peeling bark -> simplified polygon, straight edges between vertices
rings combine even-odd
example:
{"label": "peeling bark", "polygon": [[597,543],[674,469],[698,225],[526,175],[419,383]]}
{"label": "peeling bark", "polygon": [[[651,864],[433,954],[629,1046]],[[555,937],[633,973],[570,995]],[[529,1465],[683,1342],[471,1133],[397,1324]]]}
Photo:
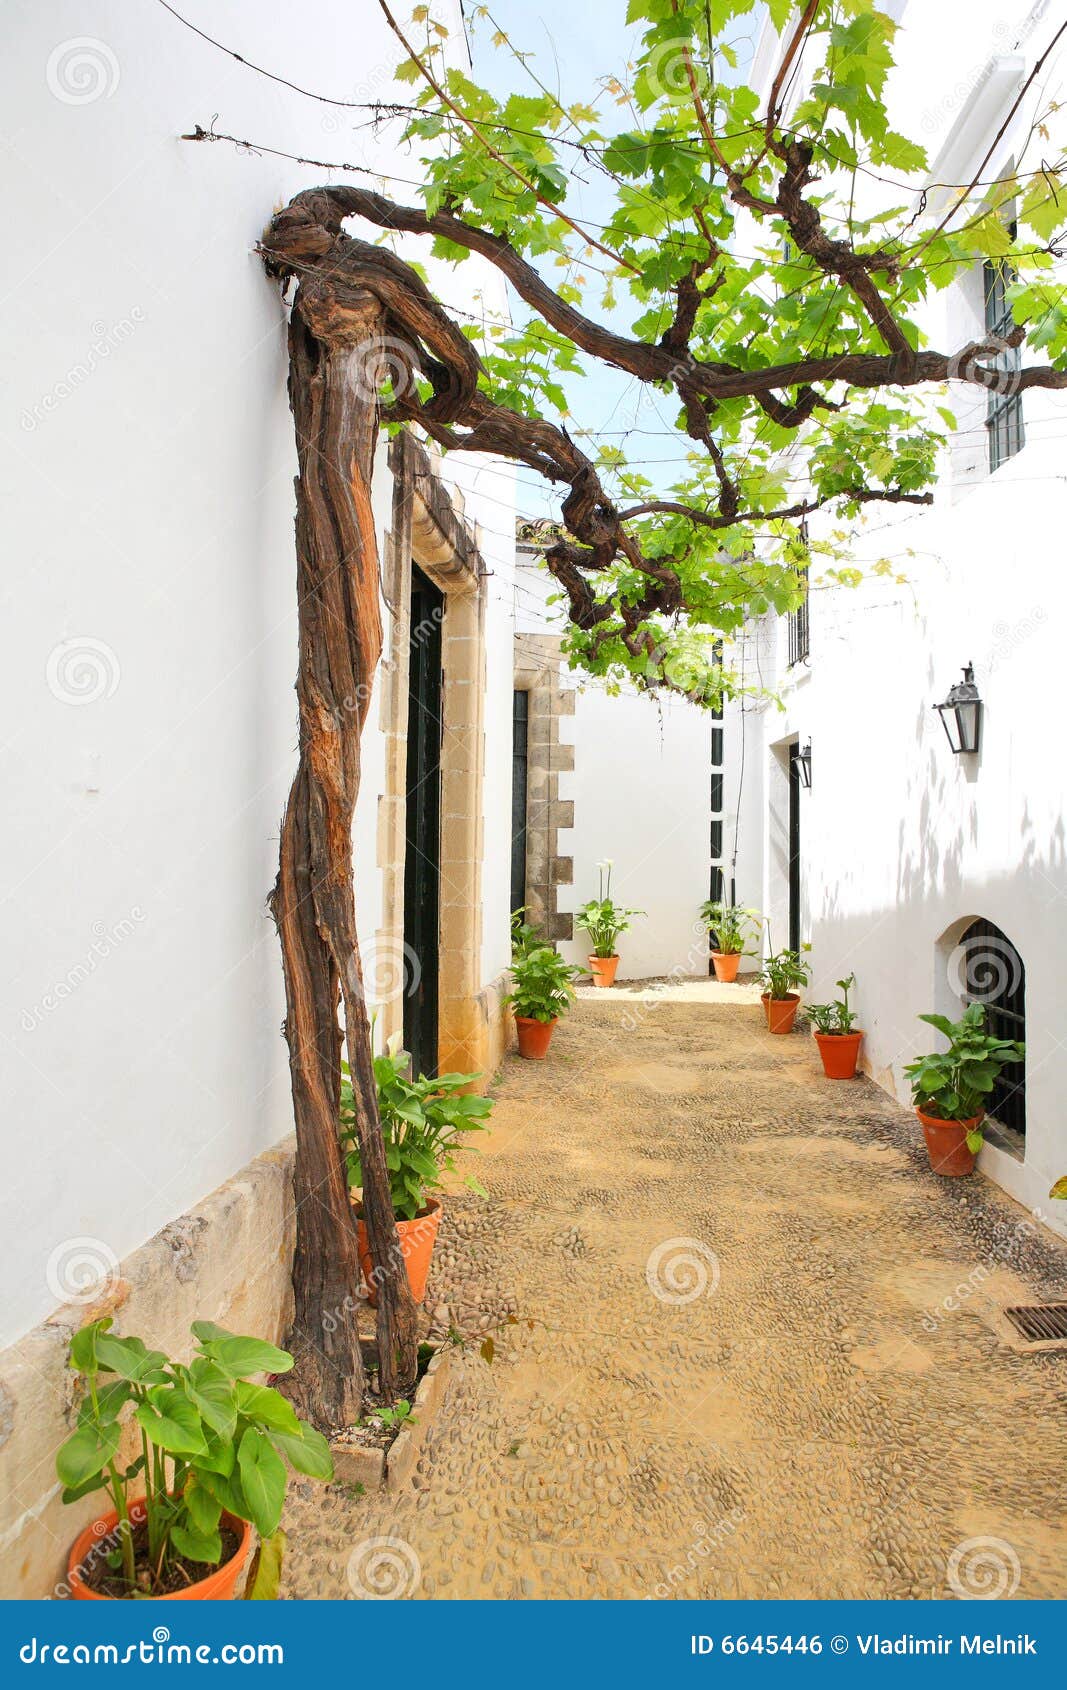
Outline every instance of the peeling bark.
{"label": "peeling bark", "polygon": [[283,821],[279,874],[271,902],[281,941],[287,1000],[286,1024],[297,1134],[295,1316],[290,1343],[297,1363],[286,1384],[301,1413],[328,1434],[354,1422],[362,1413],[364,1384],[357,1323],[361,1279],[354,1222],[338,1133],[341,1042],[338,1007],[342,1006],[364,1181],[364,1212],[375,1262],[387,1266],[378,1294],[380,1386],[387,1399],[413,1385],[415,1372],[415,1308],[399,1252],[374,1081],[371,1043],[356,927],[351,826],[360,778],[360,739],[382,646],[377,549],[370,493],[378,420],[376,385],[381,356],[382,309],[374,294],[348,295],[341,305],[327,279],[313,278],[296,289],[289,335],[290,393],[298,450],[296,540],[299,605],[299,763]]}

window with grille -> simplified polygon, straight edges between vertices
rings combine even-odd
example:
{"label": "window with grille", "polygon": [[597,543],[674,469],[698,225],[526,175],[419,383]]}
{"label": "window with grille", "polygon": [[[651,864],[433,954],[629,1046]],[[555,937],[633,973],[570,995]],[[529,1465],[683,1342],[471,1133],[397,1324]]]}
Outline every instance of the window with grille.
{"label": "window with grille", "polygon": [[[989,463],[991,472],[1021,450],[1025,442],[1021,394],[1014,390],[1013,373],[1021,367],[1021,353],[1019,347],[1005,347],[993,357],[981,360],[1003,376],[996,386],[988,390],[986,421]],[[1007,290],[1014,280],[1013,268],[1002,261],[988,261],[983,265],[985,324],[987,334],[1004,341],[1015,325]]]}
{"label": "window with grille", "polygon": [[[990,922],[979,918],[962,935],[959,946],[963,967],[963,999],[966,1004],[977,1002],[985,1007],[985,1029],[992,1037],[1025,1041],[1025,971],[1022,959],[1007,935]],[[1025,1138],[1026,1118],[1025,1065],[1012,1064],[1002,1069],[988,1100],[988,1115],[1020,1142]]]}
{"label": "window with grille", "polygon": [[808,659],[810,652],[809,603],[808,574],[805,570],[802,580],[803,599],[796,609],[788,613],[788,664],[792,667]]}
{"label": "window with grille", "polygon": [[[801,574],[798,570],[799,583],[803,596],[796,609],[788,613],[787,621],[788,641],[788,665],[792,667],[807,660],[810,654],[809,577],[807,566]],[[799,525],[799,538],[806,548],[809,538],[807,520],[802,518]]]}

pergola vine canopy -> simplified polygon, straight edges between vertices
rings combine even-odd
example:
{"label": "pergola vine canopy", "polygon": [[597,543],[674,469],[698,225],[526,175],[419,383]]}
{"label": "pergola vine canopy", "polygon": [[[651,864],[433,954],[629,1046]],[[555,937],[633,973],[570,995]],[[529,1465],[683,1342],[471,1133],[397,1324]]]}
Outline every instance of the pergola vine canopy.
{"label": "pergola vine canopy", "polygon": [[[348,183],[303,193],[273,220],[263,246],[272,269],[329,292],[338,312],[369,289],[383,310],[381,421],[418,426],[444,447],[502,455],[537,471],[561,489],[559,534],[545,556],[568,601],[571,654],[596,673],[620,669],[649,684],[672,684],[682,631],[732,632],[749,612],[788,606],[797,587],[798,519],[827,503],[848,516],[865,504],[927,501],[948,416],[933,403],[946,380],[996,385],[998,342],[935,350],[923,344],[915,308],[964,269],[991,255],[1012,266],[1017,342],[1029,338],[1049,361],[1024,364],[1011,378],[1019,387],[1067,385],[1067,315],[1051,272],[1066,211],[1059,159],[1019,157],[1011,177],[958,183],[916,199],[926,165],[923,148],[894,131],[884,101],[897,25],[868,0],[811,0],[788,29],[765,109],[745,84],[718,76],[753,5],[740,0],[631,0],[626,21],[646,26],[629,87],[601,77],[584,104],[562,104],[500,30],[494,38],[527,84],[502,103],[445,61],[444,29],[423,6],[405,26],[379,1],[407,56],[397,75],[416,86],[405,132],[426,183],[415,205]],[[684,470],[668,487],[656,485],[620,452],[582,437],[569,413],[564,378],[581,358],[614,366],[673,405]],[[523,323],[490,331],[441,306],[415,267],[383,245],[392,234],[423,236],[435,257],[459,261],[477,253],[508,280]],[[802,442],[808,484],[800,494],[783,448]],[[601,219],[595,226],[570,205],[592,182]],[[1036,112],[1031,139],[1047,150],[1046,112]],[[772,17],[785,28],[796,8],[771,0]],[[855,206],[875,199],[885,206],[860,218]]]}

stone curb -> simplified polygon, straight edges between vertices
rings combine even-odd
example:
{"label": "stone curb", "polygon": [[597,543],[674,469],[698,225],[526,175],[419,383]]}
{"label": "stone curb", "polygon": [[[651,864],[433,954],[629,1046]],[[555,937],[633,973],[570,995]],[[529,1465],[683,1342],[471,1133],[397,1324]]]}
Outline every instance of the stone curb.
{"label": "stone curb", "polygon": [[331,1444],[335,1468],[335,1482],[348,1485],[360,1484],[368,1492],[384,1489],[395,1495],[407,1484],[416,1466],[430,1421],[438,1411],[444,1398],[452,1362],[452,1345],[437,1349],[415,1393],[412,1408],[417,1424],[404,1426],[387,1451],[339,1443]]}

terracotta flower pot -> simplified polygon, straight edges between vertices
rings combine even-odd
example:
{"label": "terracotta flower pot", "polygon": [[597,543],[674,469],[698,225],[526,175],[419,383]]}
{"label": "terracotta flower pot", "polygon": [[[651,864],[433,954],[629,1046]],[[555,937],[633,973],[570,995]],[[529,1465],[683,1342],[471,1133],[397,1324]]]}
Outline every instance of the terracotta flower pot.
{"label": "terracotta flower pot", "polygon": [[[237,1582],[247,1559],[251,1536],[250,1524],[223,1511],[221,1521],[239,1535],[238,1549],[228,1561],[206,1573],[204,1578],[184,1589],[172,1592],[165,1597],[141,1598],[151,1600],[225,1600],[234,1598]],[[82,1600],[120,1600],[91,1589],[83,1579],[81,1569],[116,1528],[119,1517],[114,1510],[96,1519],[79,1534],[71,1548],[68,1560],[68,1581],[72,1598]],[[146,1517],[145,1499],[139,1498],[129,1505],[130,1522],[139,1525]]]}
{"label": "terracotta flower pot", "polygon": [[731,983],[736,980],[741,959],[741,953],[725,953],[716,951],[711,953],[715,977],[720,983]]}
{"label": "terracotta flower pot", "polygon": [[949,1121],[931,1117],[915,1109],[922,1126],[931,1168],[935,1174],[950,1177],[962,1177],[972,1173],[978,1156],[967,1147],[966,1134],[977,1129],[984,1117],[980,1114],[966,1121]]}
{"label": "terracotta flower pot", "polygon": [[545,1022],[537,1019],[515,1016],[519,1051],[520,1056],[529,1059],[542,1059],[546,1057],[557,1018]]}
{"label": "terracotta flower pot", "polygon": [[618,954],[610,957],[590,956],[588,960],[593,979],[594,985],[600,987],[612,987],[620,960]]}
{"label": "terracotta flower pot", "polygon": [[830,1079],[850,1079],[855,1077],[860,1045],[865,1034],[860,1029],[849,1033],[826,1034],[816,1031],[814,1037],[819,1050],[825,1075]]}
{"label": "terracotta flower pot", "polygon": [[[430,1195],[425,1211],[411,1220],[398,1220],[396,1224],[400,1246],[414,1302],[421,1303],[424,1299],[427,1280],[442,1211],[441,1201]],[[375,1270],[366,1224],[357,1212],[357,1246],[370,1306],[377,1308]]]}
{"label": "terracotta flower pot", "polygon": [[799,994],[790,993],[783,999],[773,999],[768,992],[761,996],[770,1032],[777,1034],[786,1034],[792,1031],[800,1001]]}

